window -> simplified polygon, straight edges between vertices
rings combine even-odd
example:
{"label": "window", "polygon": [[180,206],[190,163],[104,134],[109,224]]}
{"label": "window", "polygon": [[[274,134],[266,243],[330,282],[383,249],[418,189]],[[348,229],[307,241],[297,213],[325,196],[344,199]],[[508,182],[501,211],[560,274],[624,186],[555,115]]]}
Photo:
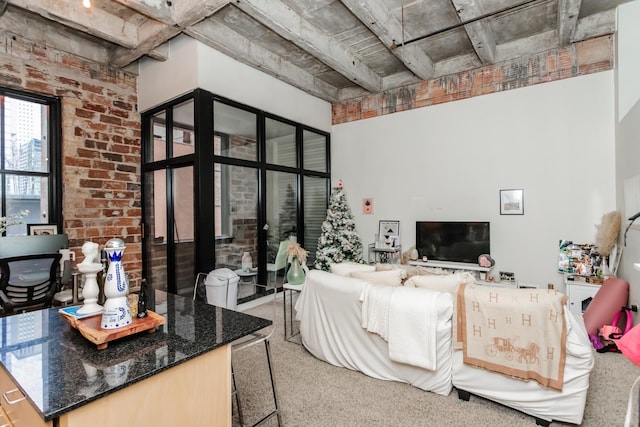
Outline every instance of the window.
{"label": "window", "polygon": [[21,223],[7,227],[4,235],[27,235],[27,224],[58,224],[61,217],[59,198],[60,192],[59,183],[61,182],[59,162],[60,145],[60,101],[56,98],[39,96],[0,88],[0,212],[3,217],[15,217],[29,212],[20,219]]}
{"label": "window", "polygon": [[[229,178],[225,171],[220,163],[214,163],[214,222],[215,238],[221,240],[231,238],[231,231],[230,216],[228,211],[229,201]],[[224,152],[228,152],[228,137],[221,135],[214,135],[214,154],[219,156]]]}

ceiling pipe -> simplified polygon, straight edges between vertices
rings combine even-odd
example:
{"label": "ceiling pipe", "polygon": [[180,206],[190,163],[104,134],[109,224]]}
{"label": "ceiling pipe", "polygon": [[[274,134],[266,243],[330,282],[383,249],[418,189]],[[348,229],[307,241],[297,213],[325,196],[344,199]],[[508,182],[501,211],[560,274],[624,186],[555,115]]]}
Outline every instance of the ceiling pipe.
{"label": "ceiling pipe", "polygon": [[[398,47],[402,47],[407,45],[436,35],[441,34],[466,25],[486,18],[491,17],[507,12],[525,7],[541,0],[529,0],[518,4],[494,11],[454,25],[435,31],[431,33],[408,40],[409,41],[404,41],[404,30],[403,31],[403,42],[398,44],[394,41],[390,48],[394,49]],[[404,22],[402,22],[403,28],[404,29]]]}

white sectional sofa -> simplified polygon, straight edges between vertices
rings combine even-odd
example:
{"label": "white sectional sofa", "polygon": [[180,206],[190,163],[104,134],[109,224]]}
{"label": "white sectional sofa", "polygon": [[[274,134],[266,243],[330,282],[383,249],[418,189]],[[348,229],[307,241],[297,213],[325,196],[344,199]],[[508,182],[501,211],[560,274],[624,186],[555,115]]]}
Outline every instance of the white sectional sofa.
{"label": "white sectional sofa", "polygon": [[[533,416],[540,425],[547,425],[553,420],[577,424],[582,422],[590,374],[594,361],[593,351],[582,322],[574,318],[568,310],[564,310],[566,325],[566,356],[562,391],[542,387],[535,381],[525,381],[464,364],[462,351],[454,350],[455,329],[452,323],[455,297],[450,293],[404,286],[387,295],[403,295],[404,311],[417,312],[414,308],[421,306],[433,323],[431,356],[435,369],[427,369],[424,364],[396,360],[398,343],[384,335],[392,333],[373,322],[372,333],[368,328],[367,310],[363,313],[363,293],[371,290],[373,281],[316,270],[308,272],[303,290],[295,306],[300,324],[302,343],[315,357],[337,366],[359,371],[378,379],[406,382],[426,391],[448,396],[454,386],[465,401],[473,394],[495,401]],[[411,340],[411,327],[400,328],[404,340]],[[399,303],[389,304],[389,318],[393,318]],[[388,330],[394,329],[397,336],[397,326],[389,325]],[[366,273],[359,277],[374,277]],[[375,289],[382,287],[378,282]],[[417,324],[423,320],[416,318]],[[422,329],[421,338],[426,333]]]}

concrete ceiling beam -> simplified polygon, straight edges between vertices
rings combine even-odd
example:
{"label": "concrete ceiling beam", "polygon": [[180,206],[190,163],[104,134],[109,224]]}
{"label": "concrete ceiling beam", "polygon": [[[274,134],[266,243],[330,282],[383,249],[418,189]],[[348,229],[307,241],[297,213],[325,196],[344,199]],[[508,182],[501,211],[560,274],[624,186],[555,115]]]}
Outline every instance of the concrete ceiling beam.
{"label": "concrete ceiling beam", "polygon": [[221,8],[231,2],[228,0],[175,0],[171,1],[163,0],[114,0],[117,2],[143,15],[150,17],[167,25],[172,26],[177,26],[183,28],[201,21],[212,15]]}
{"label": "concrete ceiling beam", "polygon": [[559,44],[562,46],[569,44],[573,38],[577,26],[579,13],[580,11],[582,0],[558,0],[558,13],[557,22],[558,20],[557,28]]}
{"label": "concrete ceiling beam", "polygon": [[125,6],[141,14],[153,18],[170,26],[173,21],[173,3],[178,3],[181,1],[151,0],[115,0],[116,2]]}
{"label": "concrete ceiling beam", "polygon": [[[492,30],[489,25],[488,19],[481,19],[463,26],[476,53],[482,64],[490,64],[495,62],[496,41]],[[481,0],[451,0],[452,3],[461,21],[464,22],[472,20],[487,13],[483,8]]]}
{"label": "concrete ceiling beam", "polygon": [[182,27],[186,27],[197,23],[211,16],[223,7],[230,3],[228,0],[181,0],[173,2],[173,19],[176,24]]}
{"label": "concrete ceiling beam", "polygon": [[379,0],[340,0],[370,31],[374,33],[383,44],[389,48],[391,48],[391,52],[413,73],[422,80],[427,80],[433,77],[434,71],[434,65],[432,59],[417,45],[411,45],[394,48],[392,48],[399,40],[403,33],[403,28],[402,24],[390,11],[383,1]]}
{"label": "concrete ceiling beam", "polygon": [[584,40],[602,35],[615,33],[616,29],[616,10],[612,9],[594,14],[581,19],[577,22],[576,30],[573,36],[572,42]]}
{"label": "concrete ceiling beam", "polygon": [[10,4],[32,12],[50,20],[57,22],[63,25],[108,41],[127,48],[134,48],[138,43],[138,35],[136,26],[118,17],[108,13],[98,8],[84,8],[78,0],[10,0]]}
{"label": "concrete ceiling beam", "polygon": [[318,97],[329,102],[334,102],[338,100],[338,89],[316,78],[311,74],[287,61],[280,56],[254,43],[218,22],[206,20],[185,29],[184,33],[205,44],[247,65],[265,72],[310,94]]}
{"label": "concrete ceiling beam", "polygon": [[167,59],[169,54],[168,47],[165,42],[170,39],[181,33],[181,30],[163,24],[161,28],[155,31],[145,38],[133,49],[116,48],[111,53],[111,63],[118,67],[125,67],[145,55],[157,60],[163,61]]}
{"label": "concrete ceiling beam", "polygon": [[279,0],[266,2],[262,0],[238,0],[233,4],[238,8],[285,39],[306,51],[356,84],[372,92],[379,92],[382,88],[382,78],[366,65],[352,52],[350,48],[318,28],[303,17],[299,15]]}
{"label": "concrete ceiling beam", "polygon": [[[95,42],[88,39],[79,42],[70,29],[57,25],[41,17],[20,12],[17,8],[9,7],[5,12],[0,19],[0,39],[9,40],[13,37],[29,40],[33,42],[42,44],[64,52],[68,52],[101,64],[108,64],[109,58],[108,48],[104,47],[105,43]],[[6,44],[5,40],[3,40],[0,45]]]}
{"label": "concrete ceiling beam", "polygon": [[229,0],[185,0],[169,2],[158,0],[115,0],[119,3],[151,19],[139,28],[139,42],[135,47],[129,50],[117,48],[111,53],[113,64],[122,67],[127,65],[145,55],[157,60],[167,60],[168,49],[159,49],[163,44],[180,33],[186,28],[208,17],[227,4]]}

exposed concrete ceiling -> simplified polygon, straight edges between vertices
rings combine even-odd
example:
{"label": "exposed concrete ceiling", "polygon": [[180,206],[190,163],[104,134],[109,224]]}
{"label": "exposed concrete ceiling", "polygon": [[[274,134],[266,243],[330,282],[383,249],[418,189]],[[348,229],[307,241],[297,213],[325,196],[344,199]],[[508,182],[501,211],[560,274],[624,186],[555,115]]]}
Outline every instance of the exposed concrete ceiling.
{"label": "exposed concrete ceiling", "polygon": [[562,46],[573,42],[615,32],[615,7],[633,0],[235,0],[91,0],[92,8],[85,9],[81,0],[0,0],[0,29],[7,37],[22,37],[108,65],[126,67],[145,55],[161,61],[168,57],[166,42],[182,32],[236,59],[330,102],[340,101],[486,65]]}

